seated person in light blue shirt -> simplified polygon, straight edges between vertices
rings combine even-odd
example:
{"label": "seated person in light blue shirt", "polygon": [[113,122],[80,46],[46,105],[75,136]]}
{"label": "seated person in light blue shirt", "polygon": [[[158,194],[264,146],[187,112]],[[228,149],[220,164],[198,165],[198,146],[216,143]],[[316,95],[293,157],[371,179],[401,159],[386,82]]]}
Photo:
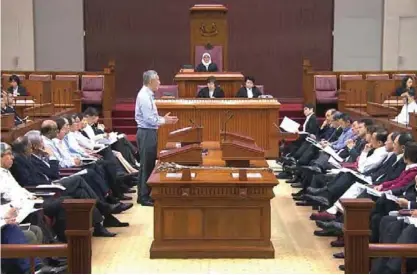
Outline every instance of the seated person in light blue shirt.
{"label": "seated person in light blue shirt", "polygon": [[330,146],[333,150],[338,151],[342,149],[347,145],[347,141],[350,140],[355,140],[356,136],[354,128],[356,126],[357,128],[357,123],[352,123],[351,119],[348,115],[344,114],[340,114],[342,115],[338,118],[338,123],[340,127],[342,127],[343,131],[339,138],[335,141],[331,143],[327,141],[322,141],[321,143],[323,147],[328,146]]}

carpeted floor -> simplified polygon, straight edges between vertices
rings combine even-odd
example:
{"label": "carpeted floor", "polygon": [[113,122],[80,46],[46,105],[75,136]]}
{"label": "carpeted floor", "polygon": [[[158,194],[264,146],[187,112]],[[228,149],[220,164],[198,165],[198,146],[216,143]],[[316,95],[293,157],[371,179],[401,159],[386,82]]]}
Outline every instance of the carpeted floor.
{"label": "carpeted floor", "polygon": [[[314,221],[309,220],[309,216],[312,212],[311,207],[297,207],[293,201],[290,194],[295,191],[284,181],[280,181],[279,185],[274,188],[275,197],[271,201],[271,239],[275,248],[275,259],[215,259],[181,260],[149,260],[149,248],[152,241],[153,231],[153,208],[136,205],[130,210],[117,216],[122,221],[131,223],[129,228],[111,228],[112,232],[117,232],[118,236],[114,238],[93,238],[93,273],[130,273],[153,274],[160,273],[193,274],[223,273],[234,274],[270,274],[279,273],[283,274],[294,273],[299,274],[304,273],[343,273],[338,270],[338,265],[343,264],[343,260],[333,259],[332,254],[343,250],[339,248],[331,248],[329,243],[335,238],[313,236],[313,232],[316,228]],[[273,161],[268,161],[272,169],[279,171],[280,167]]]}

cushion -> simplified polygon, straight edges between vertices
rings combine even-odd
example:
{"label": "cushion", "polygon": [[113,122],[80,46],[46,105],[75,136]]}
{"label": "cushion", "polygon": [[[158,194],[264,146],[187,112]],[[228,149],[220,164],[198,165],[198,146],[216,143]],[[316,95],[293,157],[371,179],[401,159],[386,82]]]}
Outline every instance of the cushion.
{"label": "cushion", "polygon": [[81,80],[81,90],[86,91],[103,91],[104,89],[104,76],[102,75],[82,75]]}
{"label": "cushion", "polygon": [[405,74],[399,73],[401,74],[393,74],[392,77],[394,80],[402,80],[404,77],[409,76],[413,78],[417,77],[416,76],[415,74]]}
{"label": "cushion", "polygon": [[332,91],[336,92],[337,88],[337,76],[335,75],[315,75],[314,78],[314,90],[317,91]]}
{"label": "cushion", "polygon": [[178,85],[160,85],[158,90],[155,94],[156,99],[157,98],[161,98],[165,96],[173,97],[178,98]]}

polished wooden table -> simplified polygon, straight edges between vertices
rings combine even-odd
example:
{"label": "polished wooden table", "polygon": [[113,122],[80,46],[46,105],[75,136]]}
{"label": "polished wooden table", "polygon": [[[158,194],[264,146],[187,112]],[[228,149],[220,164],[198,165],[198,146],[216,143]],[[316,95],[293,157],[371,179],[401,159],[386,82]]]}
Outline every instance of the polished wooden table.
{"label": "polished wooden table", "polygon": [[197,85],[207,85],[207,77],[213,76],[217,79],[218,85],[222,88],[225,93],[225,97],[234,97],[239,89],[243,83],[244,77],[240,72],[236,72],[204,73],[194,72],[186,73],[180,72],[175,75],[174,80],[177,83],[179,91],[179,98],[195,98],[197,95]]}
{"label": "polished wooden table", "polygon": [[228,122],[226,128],[226,132],[233,132],[245,135],[253,138],[258,146],[264,149],[266,158],[276,158],[279,152],[278,139],[278,134],[274,124],[279,122],[279,111],[280,103],[275,99],[160,99],[155,102],[161,116],[169,112],[173,115],[178,116],[179,122],[174,125],[166,125],[158,129],[158,151],[162,150],[166,145],[169,132],[185,127],[191,126],[190,120],[199,125],[203,126],[203,141],[220,141],[220,133],[224,128],[224,122],[230,115],[234,115]]}
{"label": "polished wooden table", "polygon": [[[248,170],[248,174],[258,172],[262,174],[262,179],[249,179],[245,181],[240,181],[231,177],[231,173],[239,170],[219,167],[213,170],[206,170],[202,167],[190,169],[196,176],[190,181],[184,181],[180,179],[166,178],[166,172],[153,172],[147,183],[152,187],[152,197],[155,201],[154,212],[154,238],[150,250],[150,258],[274,258],[274,248],[271,242],[271,211],[270,200],[274,197],[273,188],[278,182],[272,172],[261,168],[267,166],[266,161],[259,161],[250,162],[254,170]],[[209,148],[208,155],[204,157],[203,166],[219,166],[224,165],[218,143],[203,143],[203,147]]]}

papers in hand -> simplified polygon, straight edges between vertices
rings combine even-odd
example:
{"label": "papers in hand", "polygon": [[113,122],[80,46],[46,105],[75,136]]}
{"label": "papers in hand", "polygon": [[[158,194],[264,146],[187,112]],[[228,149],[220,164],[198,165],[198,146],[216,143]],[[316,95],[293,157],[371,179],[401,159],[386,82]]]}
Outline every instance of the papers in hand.
{"label": "papers in hand", "polygon": [[399,201],[399,198],[389,193],[385,193],[387,199],[392,201],[397,202]]}
{"label": "papers in hand", "polygon": [[280,129],[281,128],[287,132],[292,133],[297,133],[300,126],[300,124],[292,120],[285,116],[283,120],[280,125]]}
{"label": "papers in hand", "polygon": [[[247,173],[247,177],[248,179],[252,178],[254,179],[258,179],[262,178],[262,174],[260,173]],[[232,173],[232,177],[235,179],[239,178],[239,173]]]}
{"label": "papers in hand", "polygon": [[[167,173],[166,176],[166,178],[170,178],[181,179],[182,175],[182,173]],[[195,178],[196,174],[197,173],[191,173],[191,178]]]}
{"label": "papers in hand", "polygon": [[65,187],[61,185],[56,183],[54,183],[47,185],[48,184],[41,185],[37,185],[36,188],[39,189],[58,189],[63,191],[67,189]]}
{"label": "papers in hand", "polygon": [[376,197],[381,197],[383,193],[383,192],[378,191],[370,187],[366,186],[366,189],[367,193]]}
{"label": "papers in hand", "polygon": [[174,134],[178,133],[192,129],[192,127],[184,127],[186,128],[181,128],[170,132],[170,134]]}
{"label": "papers in hand", "polygon": [[322,150],[328,154],[332,157],[337,161],[339,162],[343,162],[343,159],[329,146],[327,146],[322,149]]}

